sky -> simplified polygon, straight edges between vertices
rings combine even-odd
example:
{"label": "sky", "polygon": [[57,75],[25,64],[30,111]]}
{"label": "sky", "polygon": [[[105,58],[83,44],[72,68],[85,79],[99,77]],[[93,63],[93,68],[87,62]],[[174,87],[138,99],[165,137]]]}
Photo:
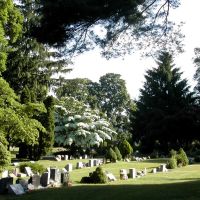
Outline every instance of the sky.
{"label": "sky", "polygon": [[[101,57],[97,49],[89,52],[84,53],[79,56],[74,60],[74,64],[69,67],[73,68],[72,72],[66,74],[65,77],[69,79],[74,78],[87,78],[93,81],[98,82],[99,78],[107,73],[116,73],[121,75],[121,78],[125,80],[127,89],[132,99],[137,99],[139,94],[139,89],[142,88],[143,84],[145,80],[144,76],[147,69],[150,69],[157,66],[152,58],[147,58],[141,57],[140,53],[135,53],[132,55],[128,55],[123,58],[119,58],[107,60]],[[194,83],[193,78],[195,72],[195,68],[193,63],[194,53],[194,47],[200,47],[200,29],[198,28],[200,16],[199,7],[200,9],[200,0],[181,0],[181,6],[170,13],[171,18],[176,22],[180,22],[181,21],[185,22],[182,31],[185,36],[184,43],[185,44],[184,48],[185,52],[175,57],[174,63],[176,67],[179,67],[183,73],[182,78],[187,78],[189,83],[192,87],[196,84]]]}

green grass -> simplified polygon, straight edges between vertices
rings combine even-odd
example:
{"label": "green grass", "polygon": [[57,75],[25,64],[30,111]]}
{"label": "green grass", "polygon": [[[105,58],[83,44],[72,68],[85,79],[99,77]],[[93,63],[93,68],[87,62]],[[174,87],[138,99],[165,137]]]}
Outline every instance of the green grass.
{"label": "green grass", "polygon": [[[142,162],[120,162],[113,164],[109,164],[103,165],[103,169],[111,172],[115,175],[118,180],[114,182],[103,185],[84,185],[79,183],[82,176],[88,176],[89,172],[94,170],[96,168],[92,168],[78,169],[74,170],[70,173],[70,177],[73,182],[73,186],[71,187],[55,188],[35,191],[21,196],[0,196],[0,200],[42,200],[46,199],[51,200],[91,200],[134,200],[143,199],[154,200],[195,200],[200,199],[200,165],[190,165],[186,167],[174,169],[166,173],[162,173],[160,172],[156,174],[149,173],[144,177],[137,179],[119,180],[119,170],[123,168],[124,169],[135,168],[139,170],[146,168],[150,172],[153,167],[156,167],[165,162],[165,160],[159,160],[155,159]],[[39,163],[49,166],[53,165],[62,168],[66,163],[70,162],[75,164],[78,160],[73,161],[65,161],[57,162],[43,161],[39,161]]]}

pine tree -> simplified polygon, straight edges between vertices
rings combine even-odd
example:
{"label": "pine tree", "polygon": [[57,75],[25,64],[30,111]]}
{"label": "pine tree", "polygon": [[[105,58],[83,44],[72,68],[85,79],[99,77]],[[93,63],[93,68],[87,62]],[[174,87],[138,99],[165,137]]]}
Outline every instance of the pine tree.
{"label": "pine tree", "polygon": [[179,69],[174,67],[173,62],[172,56],[166,52],[162,52],[159,56],[157,63],[158,67],[147,71],[145,77],[146,81],[145,81],[144,86],[140,91],[141,93],[138,101],[137,102],[137,110],[135,113],[134,128],[134,133],[135,137],[142,142],[143,151],[150,152],[157,149],[161,151],[168,152],[170,148],[175,148],[183,143],[186,144],[188,139],[190,142],[192,135],[188,132],[192,130],[192,115],[190,114],[191,106],[194,102],[193,93],[189,92],[189,87],[186,79],[181,79],[182,74]]}

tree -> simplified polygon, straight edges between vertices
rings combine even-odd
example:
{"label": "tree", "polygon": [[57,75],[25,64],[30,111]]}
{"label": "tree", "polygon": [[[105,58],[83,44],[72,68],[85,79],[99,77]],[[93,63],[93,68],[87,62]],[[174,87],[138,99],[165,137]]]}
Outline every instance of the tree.
{"label": "tree", "polygon": [[183,145],[187,145],[197,136],[196,133],[190,134],[195,128],[194,123],[195,125],[194,115],[192,109],[195,100],[193,97],[193,93],[189,91],[189,87],[186,80],[181,78],[181,72],[179,72],[179,69],[174,67],[173,62],[172,56],[166,52],[162,52],[159,56],[157,63],[158,67],[147,71],[145,77],[146,80],[143,87],[140,91],[139,99],[136,103],[137,107],[135,114],[135,118],[133,122],[134,138],[140,140],[142,144],[143,151],[149,153],[154,150],[158,150],[167,153],[170,149],[180,147]]}
{"label": "tree", "polygon": [[65,80],[62,86],[55,89],[56,95],[59,99],[62,97],[72,97],[79,101],[81,101],[85,103],[87,103],[87,99],[89,95],[88,92],[87,86],[90,81],[91,83],[91,81],[87,79],[77,78],[75,79],[71,79]]}
{"label": "tree", "polygon": [[51,85],[57,84],[55,79],[52,78],[52,76],[59,72],[67,72],[70,70],[66,67],[67,61],[61,57],[61,55],[55,50],[53,50],[46,46],[38,42],[35,38],[31,37],[30,32],[31,28],[37,25],[39,16],[34,12],[37,7],[35,1],[23,0],[19,6],[20,10],[24,15],[22,35],[16,40],[15,44],[12,44],[13,50],[8,54],[7,63],[7,70],[3,73],[3,77],[8,81],[10,85],[19,96],[25,91],[29,90],[30,96],[30,102],[34,102],[43,101],[46,97]]}
{"label": "tree", "polygon": [[[103,55],[108,56],[106,57],[123,55],[128,52],[132,51],[137,44],[141,47],[141,43],[136,42],[140,39],[144,41],[145,38],[148,43],[150,39],[154,38],[154,44],[160,44],[163,37],[164,36],[168,35],[168,43],[173,42],[176,44],[178,36],[175,43],[172,39],[172,30],[173,24],[168,20],[169,10],[178,6],[180,0],[175,0],[171,1],[167,0],[131,0],[127,1],[121,0],[116,1],[112,0],[107,1],[87,0],[82,1],[78,0],[71,1],[67,0],[54,2],[49,0],[39,2],[39,9],[37,9],[38,13],[41,17],[40,24],[32,28],[32,34],[40,41],[56,46],[65,46],[67,53],[73,54],[78,51],[79,53],[92,48],[97,45],[103,49]],[[95,30],[96,26],[104,34],[98,34],[99,32]],[[164,46],[169,45],[165,42]]]}
{"label": "tree", "polygon": [[120,139],[124,139],[123,137],[127,138],[131,137],[129,136],[130,130],[130,118],[131,112],[130,112],[133,106],[133,102],[131,100],[126,87],[125,82],[122,78],[121,80],[121,75],[112,73],[108,73],[100,78],[99,85],[100,83],[99,101],[100,109],[105,113],[112,124],[113,126],[119,134],[117,135],[122,138]]}
{"label": "tree", "polygon": [[119,147],[120,149],[120,151],[124,160],[126,158],[128,157],[133,153],[133,149],[130,144],[127,140],[125,140],[121,142]]}
{"label": "tree", "polygon": [[116,154],[111,147],[107,150],[106,157],[106,159],[109,159],[111,163],[112,162],[116,162],[117,160],[117,155]]}
{"label": "tree", "polygon": [[116,153],[117,159],[118,160],[120,161],[122,158],[122,156],[117,146],[114,147],[114,152]]}
{"label": "tree", "polygon": [[[55,130],[55,141],[60,145],[67,146],[65,145],[70,145],[74,142],[76,146],[80,146],[85,149],[91,146],[100,145],[100,143],[104,141],[105,140],[111,140],[114,134],[116,136],[116,132],[112,130],[112,128],[110,124],[104,118],[99,116],[99,111],[97,110],[92,110],[88,108],[83,104],[81,105],[85,107],[79,107],[74,113],[74,110],[70,111],[71,110],[62,105],[57,106],[56,113],[55,121],[56,125]],[[76,104],[77,102],[78,101],[73,102]]]}
{"label": "tree", "polygon": [[40,132],[39,138],[38,140],[38,144],[36,144],[33,148],[33,153],[34,159],[38,160],[41,156],[43,156],[47,154],[52,150],[54,142],[54,131],[55,127],[54,118],[54,106],[55,102],[53,97],[52,96],[48,96],[44,101],[45,109],[46,107],[47,112],[42,114],[39,116],[39,120],[45,128],[46,130],[46,132]]}

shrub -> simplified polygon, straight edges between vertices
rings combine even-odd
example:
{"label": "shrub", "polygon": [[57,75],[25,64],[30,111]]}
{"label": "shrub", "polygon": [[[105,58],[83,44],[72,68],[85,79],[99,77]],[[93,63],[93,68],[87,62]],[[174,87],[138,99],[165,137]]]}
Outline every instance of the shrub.
{"label": "shrub", "polygon": [[174,149],[171,149],[170,152],[170,157],[176,157],[177,153]]}
{"label": "shrub", "polygon": [[107,182],[107,178],[104,172],[103,173],[103,169],[101,167],[97,167],[95,171],[91,174],[90,178],[92,183],[106,183]]}
{"label": "shrub", "polygon": [[36,163],[30,163],[26,162],[21,164],[20,165],[20,171],[23,173],[25,173],[25,167],[30,167],[33,173],[37,173],[37,172],[41,174],[45,171],[45,167],[44,169],[43,165]]}
{"label": "shrub", "polygon": [[132,152],[133,154],[133,150],[131,146],[127,140],[124,140],[120,145],[120,151],[122,155],[123,158],[129,157],[131,154]]}
{"label": "shrub", "polygon": [[5,145],[3,145],[0,141],[0,172],[4,170],[4,168],[10,164],[11,160],[11,155],[9,151],[7,149]]}
{"label": "shrub", "polygon": [[121,160],[122,158],[122,156],[118,148],[118,147],[115,146],[114,151],[117,157],[117,160]]}
{"label": "shrub", "polygon": [[107,182],[107,178],[101,167],[97,167],[95,171],[91,173],[89,177],[82,177],[81,182],[82,183],[100,183],[102,184]]}
{"label": "shrub", "polygon": [[110,159],[111,162],[116,162],[117,158],[117,156],[115,152],[114,152],[112,148],[109,148],[109,149],[106,154],[106,159]]}
{"label": "shrub", "polygon": [[189,164],[189,160],[185,152],[182,148],[180,148],[176,157],[177,159],[177,165],[180,166],[185,166]]}
{"label": "shrub", "polygon": [[175,156],[172,156],[169,160],[167,164],[167,168],[172,169],[178,168],[177,167],[177,161]]}

